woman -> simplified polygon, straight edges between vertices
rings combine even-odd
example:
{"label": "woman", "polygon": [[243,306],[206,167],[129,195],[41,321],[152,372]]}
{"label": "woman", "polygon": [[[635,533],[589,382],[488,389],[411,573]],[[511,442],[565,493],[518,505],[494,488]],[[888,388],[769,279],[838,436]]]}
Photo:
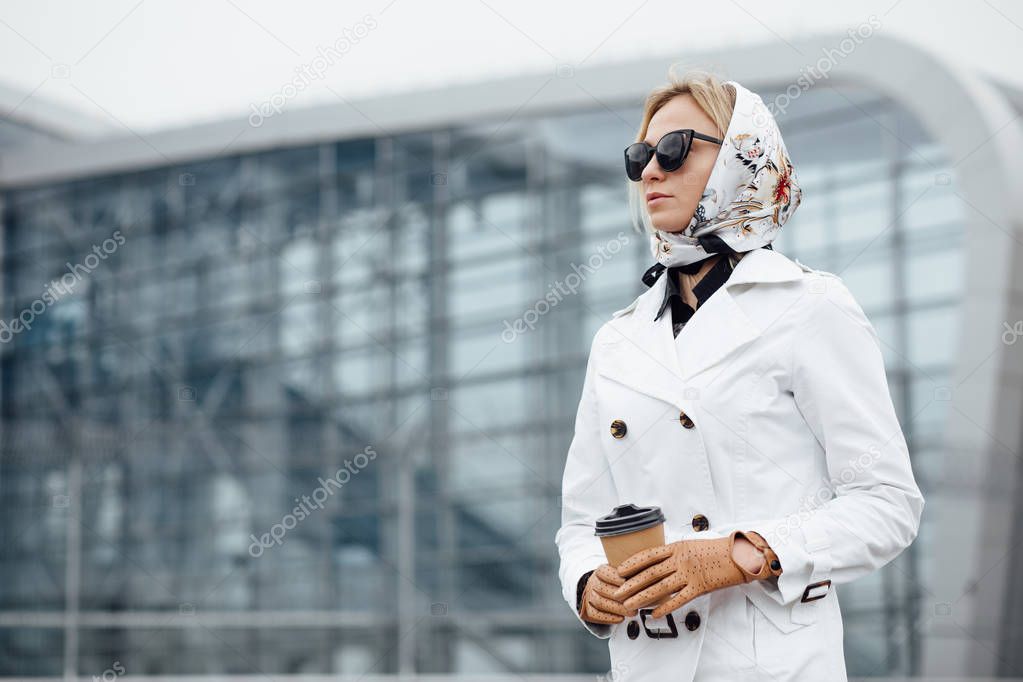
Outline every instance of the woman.
{"label": "woman", "polygon": [[[771,249],[771,242],[800,202],[801,191],[776,123],[759,97],[738,84],[694,72],[649,95],[637,142],[626,149],[626,171],[656,262],[643,277],[649,289],[605,323],[594,336],[563,480],[562,525],[556,536],[564,597],[591,634],[608,639],[614,680],[847,680],[837,586],[870,573],[892,560],[916,538],[924,501],[911,469],[907,445],[891,400],[878,335],[840,277],[814,270]],[[624,503],[660,507],[665,517],[665,546],[637,553],[615,568],[609,566],[593,527],[598,518]]]}

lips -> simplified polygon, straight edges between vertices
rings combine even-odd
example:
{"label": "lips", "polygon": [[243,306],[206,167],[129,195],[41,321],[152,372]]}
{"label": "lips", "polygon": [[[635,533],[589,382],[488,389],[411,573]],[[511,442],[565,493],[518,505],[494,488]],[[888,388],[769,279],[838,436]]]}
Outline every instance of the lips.
{"label": "lips", "polygon": [[651,192],[646,194],[646,199],[648,203],[660,198],[666,198],[670,196],[659,192]]}

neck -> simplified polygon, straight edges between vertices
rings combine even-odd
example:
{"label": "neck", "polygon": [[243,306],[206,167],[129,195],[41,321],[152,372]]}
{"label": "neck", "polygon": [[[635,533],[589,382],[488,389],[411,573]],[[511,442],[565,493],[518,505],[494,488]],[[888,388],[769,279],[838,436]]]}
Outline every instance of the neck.
{"label": "neck", "polygon": [[683,298],[686,303],[695,309],[697,302],[693,289],[698,283],[714,266],[725,255],[720,254],[709,257],[703,262],[701,268],[694,274],[678,273],[680,286]]}

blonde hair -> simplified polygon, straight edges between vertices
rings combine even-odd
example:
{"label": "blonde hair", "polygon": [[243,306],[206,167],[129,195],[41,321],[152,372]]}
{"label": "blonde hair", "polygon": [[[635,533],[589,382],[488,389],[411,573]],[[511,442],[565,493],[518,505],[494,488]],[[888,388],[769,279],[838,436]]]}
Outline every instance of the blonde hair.
{"label": "blonde hair", "polygon": [[[647,135],[649,123],[656,112],[675,97],[690,94],[698,105],[710,118],[718,129],[718,137],[723,138],[729,126],[736,99],[735,88],[710,71],[696,68],[687,70],[681,77],[675,73],[677,65],[669,67],[669,82],[653,90],[646,98],[641,124],[635,141],[643,141]],[[641,182],[626,180],[631,218],[634,229],[640,233],[654,234],[655,229],[647,212]]]}

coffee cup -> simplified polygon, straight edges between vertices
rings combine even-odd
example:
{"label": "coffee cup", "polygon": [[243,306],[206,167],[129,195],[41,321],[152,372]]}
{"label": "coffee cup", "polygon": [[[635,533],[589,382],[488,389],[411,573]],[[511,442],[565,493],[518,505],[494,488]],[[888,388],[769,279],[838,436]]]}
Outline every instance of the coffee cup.
{"label": "coffee cup", "polygon": [[[609,565],[615,568],[631,556],[640,551],[665,544],[664,526],[665,518],[660,508],[656,506],[640,507],[633,504],[618,505],[608,514],[597,519],[595,526],[595,535],[600,538]],[[670,598],[670,594],[664,598],[646,606],[654,606]]]}
{"label": "coffee cup", "polygon": [[639,551],[665,544],[664,529],[665,517],[659,507],[639,507],[633,504],[623,504],[615,507],[612,512],[597,519],[595,526],[595,535],[600,538],[606,556],[610,565],[616,567],[628,558]]}

